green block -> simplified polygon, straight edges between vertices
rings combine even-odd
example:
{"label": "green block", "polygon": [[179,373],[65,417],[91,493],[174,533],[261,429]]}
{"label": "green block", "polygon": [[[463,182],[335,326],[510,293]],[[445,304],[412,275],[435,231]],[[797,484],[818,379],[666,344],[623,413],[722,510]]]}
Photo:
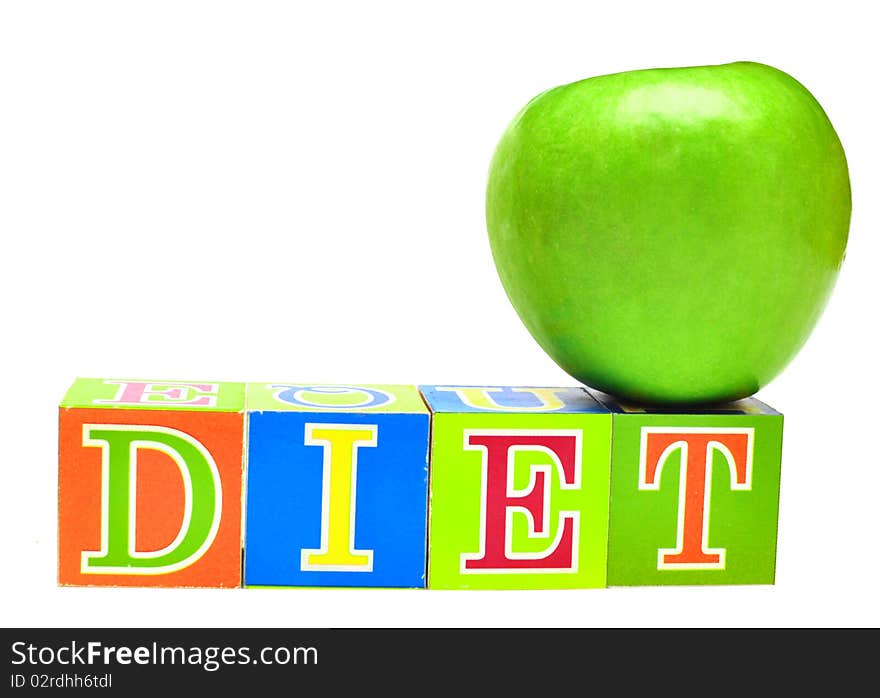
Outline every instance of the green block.
{"label": "green block", "polygon": [[77,378],[61,402],[60,408],[101,408],[227,412],[243,412],[245,401],[245,383],[198,381],[149,381],[130,379]]}
{"label": "green block", "polygon": [[608,560],[608,586],[657,585],[773,584],[775,568],[783,415],[753,398],[693,412],[635,407],[596,392],[594,396],[613,411],[612,466]]}
{"label": "green block", "polygon": [[606,582],[611,413],[580,388],[520,388],[420,386],[433,415],[428,573],[428,587],[438,589],[547,589],[604,587]]}

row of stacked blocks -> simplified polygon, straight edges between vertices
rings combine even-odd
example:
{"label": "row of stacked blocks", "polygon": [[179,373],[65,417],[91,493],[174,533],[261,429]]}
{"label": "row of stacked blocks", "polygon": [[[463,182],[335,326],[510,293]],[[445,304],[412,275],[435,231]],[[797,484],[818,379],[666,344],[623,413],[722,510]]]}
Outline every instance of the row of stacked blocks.
{"label": "row of stacked blocks", "polygon": [[771,584],[774,580],[783,415],[753,398],[698,412],[664,411],[629,405],[583,388],[364,385],[325,386],[273,383],[199,383],[77,379],[61,403],[59,443],[59,581],[60,585],[250,587],[342,586],[465,589],[535,589],[677,584]]}

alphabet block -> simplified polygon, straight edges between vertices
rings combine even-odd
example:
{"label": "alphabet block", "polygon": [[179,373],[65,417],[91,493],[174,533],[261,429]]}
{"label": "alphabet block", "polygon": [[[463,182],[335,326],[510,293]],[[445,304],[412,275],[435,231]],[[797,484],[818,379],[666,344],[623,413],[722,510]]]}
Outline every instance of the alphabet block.
{"label": "alphabet block", "polygon": [[244,576],[246,586],[316,586],[425,587],[429,424],[429,414],[415,386],[315,386],[277,383],[251,384],[247,388],[249,442]]}
{"label": "alphabet block", "polygon": [[783,415],[754,398],[692,412],[636,407],[599,393],[593,395],[613,411],[612,474],[608,572],[608,585],[770,584],[774,582]]}
{"label": "alphabet block", "polygon": [[432,588],[471,589],[583,588],[605,586],[606,578],[611,432],[611,413],[584,389],[438,386],[421,386],[421,391],[433,413],[428,587]]}
{"label": "alphabet block", "polygon": [[61,403],[59,418],[59,501],[58,580],[60,585],[128,586],[175,586],[235,587],[240,585],[242,464],[244,433],[244,384],[230,383],[77,379]]}

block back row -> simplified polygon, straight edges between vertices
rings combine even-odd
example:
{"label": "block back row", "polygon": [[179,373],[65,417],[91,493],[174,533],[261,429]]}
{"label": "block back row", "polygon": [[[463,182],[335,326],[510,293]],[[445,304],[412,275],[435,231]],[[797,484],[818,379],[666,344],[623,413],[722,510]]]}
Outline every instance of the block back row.
{"label": "block back row", "polygon": [[167,382],[78,378],[61,403],[59,425],[59,581],[60,585],[246,587],[348,586],[465,589],[587,588],[620,585],[705,584],[768,584],[774,581],[783,415],[753,398],[696,412],[645,408],[579,387],[546,387],[361,385],[341,386],[276,383]]}

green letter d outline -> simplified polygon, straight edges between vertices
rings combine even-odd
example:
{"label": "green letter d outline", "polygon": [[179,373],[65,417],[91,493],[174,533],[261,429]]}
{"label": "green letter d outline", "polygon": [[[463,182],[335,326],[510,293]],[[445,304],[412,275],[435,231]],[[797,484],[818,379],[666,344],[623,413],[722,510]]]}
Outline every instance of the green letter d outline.
{"label": "green letter d outline", "polygon": [[[211,455],[200,442],[188,434],[168,427],[118,424],[84,424],[83,429],[83,446],[100,448],[102,452],[102,487],[101,550],[82,552],[81,573],[88,574],[159,575],[178,571],[191,565],[203,556],[213,542],[219,527],[222,510],[222,488],[218,469]],[[159,451],[169,456],[179,468],[184,485],[184,516],[178,534],[170,544],[160,550],[143,552],[136,550],[137,453],[139,449]]]}

